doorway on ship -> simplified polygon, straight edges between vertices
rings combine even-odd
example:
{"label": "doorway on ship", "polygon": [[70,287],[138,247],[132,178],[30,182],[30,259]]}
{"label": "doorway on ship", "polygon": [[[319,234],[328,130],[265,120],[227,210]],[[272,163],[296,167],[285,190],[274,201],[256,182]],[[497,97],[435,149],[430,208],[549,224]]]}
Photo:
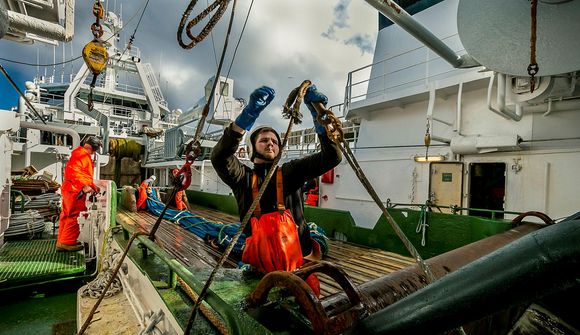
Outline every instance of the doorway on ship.
{"label": "doorway on ship", "polygon": [[[463,179],[464,167],[462,162],[439,162],[439,163],[430,163],[429,196],[432,204],[442,206],[462,206],[462,197]],[[451,213],[451,209],[449,208],[440,208],[439,210],[445,213]]]}
{"label": "doorway on ship", "polygon": [[[506,174],[506,163],[471,163],[469,169],[469,208],[503,211],[504,207]],[[469,215],[479,216],[499,219],[503,218],[503,213],[493,213],[489,211],[470,210]]]}

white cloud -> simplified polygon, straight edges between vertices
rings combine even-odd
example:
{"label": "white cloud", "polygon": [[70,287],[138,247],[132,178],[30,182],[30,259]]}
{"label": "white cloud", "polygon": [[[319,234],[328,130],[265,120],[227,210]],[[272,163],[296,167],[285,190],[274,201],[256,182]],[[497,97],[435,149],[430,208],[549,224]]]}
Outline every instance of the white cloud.
{"label": "white cloud", "polygon": [[[276,89],[277,95],[268,112],[259,122],[272,122],[278,130],[286,127],[286,121],[280,118],[281,107],[288,93],[304,79],[310,79],[329,96],[330,104],[342,103],[344,95],[344,87],[348,72],[372,62],[372,49],[377,28],[377,11],[362,1],[338,0],[256,0],[230,73],[235,82],[234,95],[247,99],[254,88],[267,84]],[[179,48],[176,39],[177,26],[188,1],[151,1],[136,34],[135,44],[141,51],[143,61],[151,63],[160,74],[162,90],[171,108],[186,108],[198,100],[204,94],[203,89],[208,78],[216,74],[216,59],[219,59],[230,14],[231,5],[210,36],[189,51]],[[0,39],[0,57],[35,63],[37,48],[43,63],[52,63],[53,50],[51,46],[22,46]],[[93,19],[88,2],[77,1],[75,38],[72,44],[73,55],[78,56],[82,47],[89,39],[89,24]],[[250,2],[239,1],[236,8],[236,19],[230,39],[222,75],[226,75]],[[121,37],[122,42],[128,40],[136,25],[143,2],[116,0],[117,6],[123,5],[123,18],[126,24],[133,17]],[[34,67],[15,66],[11,67],[32,78],[38,70]],[[204,8],[205,2],[199,1],[191,16],[195,16]],[[334,27],[334,39],[329,39],[323,35],[330,27]],[[62,53],[57,47],[56,55],[59,62]],[[66,47],[68,59],[71,50],[70,43]],[[309,127],[311,122],[307,117],[303,123]],[[194,34],[198,33],[201,27],[194,27]]]}

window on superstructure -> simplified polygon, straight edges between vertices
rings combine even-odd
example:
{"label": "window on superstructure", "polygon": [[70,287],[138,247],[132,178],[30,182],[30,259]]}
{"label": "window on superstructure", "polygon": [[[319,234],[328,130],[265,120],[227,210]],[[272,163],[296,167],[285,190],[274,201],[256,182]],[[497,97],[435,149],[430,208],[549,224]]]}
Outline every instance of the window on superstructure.
{"label": "window on superstructure", "polygon": [[223,96],[229,96],[229,84],[226,82],[220,82],[220,94]]}
{"label": "window on superstructure", "polygon": [[304,134],[304,144],[307,144],[314,143],[316,139],[316,135],[313,127],[309,129],[305,129]]}

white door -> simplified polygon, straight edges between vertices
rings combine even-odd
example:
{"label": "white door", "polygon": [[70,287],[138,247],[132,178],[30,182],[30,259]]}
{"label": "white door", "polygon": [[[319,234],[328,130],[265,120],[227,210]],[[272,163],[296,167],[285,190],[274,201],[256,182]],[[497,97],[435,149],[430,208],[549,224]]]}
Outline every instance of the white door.
{"label": "white door", "polygon": [[[463,173],[463,163],[457,162],[444,162],[440,163],[430,163],[430,199],[435,205],[446,206],[455,205],[461,207],[462,205],[462,195]],[[450,213],[451,209],[440,209],[444,212]]]}

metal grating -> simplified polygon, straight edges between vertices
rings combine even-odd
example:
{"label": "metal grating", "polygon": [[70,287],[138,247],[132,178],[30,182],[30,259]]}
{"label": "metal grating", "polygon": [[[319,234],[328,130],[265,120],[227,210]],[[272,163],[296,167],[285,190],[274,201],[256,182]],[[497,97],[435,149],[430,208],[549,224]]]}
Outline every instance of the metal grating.
{"label": "metal grating", "polygon": [[56,252],[55,245],[55,240],[29,240],[25,241],[7,241],[0,251],[0,288],[4,287],[8,287],[15,283],[32,282],[30,283],[53,279],[84,274],[85,270],[85,264],[84,253],[80,252]]}

